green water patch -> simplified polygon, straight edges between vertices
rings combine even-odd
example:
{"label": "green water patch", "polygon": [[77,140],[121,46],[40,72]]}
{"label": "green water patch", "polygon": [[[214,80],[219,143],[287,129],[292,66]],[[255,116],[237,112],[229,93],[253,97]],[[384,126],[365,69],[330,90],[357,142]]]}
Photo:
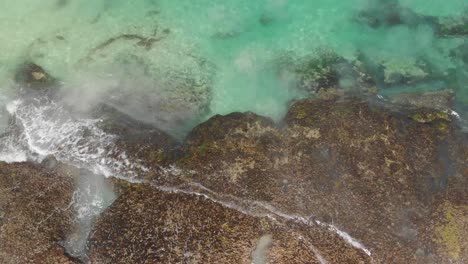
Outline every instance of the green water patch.
{"label": "green water patch", "polygon": [[[428,91],[449,88],[455,90],[462,103],[468,98],[466,89],[467,75],[464,27],[468,24],[466,1],[455,0],[442,4],[438,1],[403,0],[399,1],[364,0],[347,1],[329,0],[305,1],[277,0],[244,0],[232,1],[210,0],[148,0],[144,1],[104,0],[40,0],[9,1],[0,14],[0,48],[4,51],[0,55],[0,83],[3,91],[12,85],[15,69],[26,61],[33,61],[62,81],[64,90],[70,90],[68,100],[74,101],[79,93],[80,108],[99,100],[117,96],[130,99],[113,101],[115,105],[123,105],[125,111],[159,126],[174,126],[174,122],[190,126],[215,114],[225,114],[235,111],[253,111],[277,120],[282,118],[291,100],[311,95],[309,91],[298,89],[301,80],[295,68],[304,65],[305,58],[320,56],[320,50],[326,49],[371,75],[380,94],[389,94],[416,91]],[[332,68],[338,65],[325,65]]]}

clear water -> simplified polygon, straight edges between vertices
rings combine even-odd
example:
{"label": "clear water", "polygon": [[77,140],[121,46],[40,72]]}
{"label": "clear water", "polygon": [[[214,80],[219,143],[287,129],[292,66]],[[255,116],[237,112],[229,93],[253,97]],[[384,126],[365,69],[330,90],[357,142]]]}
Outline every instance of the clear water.
{"label": "clear water", "polygon": [[[291,88],[291,80],[286,76],[277,76],[276,65],[279,59],[286,55],[297,59],[312,54],[319,48],[326,47],[347,58],[354,58],[357,51],[363,52],[374,61],[383,61],[392,68],[418,72],[414,62],[421,58],[429,61],[442,73],[458,67],[448,56],[450,49],[463,42],[464,38],[436,38],[432,29],[426,25],[372,28],[361,23],[353,22],[357,12],[375,6],[378,1],[364,0],[341,1],[337,0],[294,1],[288,0],[241,0],[233,1],[211,0],[143,0],[137,1],[115,0],[47,0],[41,1],[29,0],[13,1],[5,0],[6,4],[0,15],[0,48],[4,51],[0,55],[0,81],[3,90],[8,89],[14,67],[25,60],[33,60],[67,83],[72,83],[75,88],[83,83],[95,82],[88,97],[78,99],[85,105],[91,96],[103,95],[99,90],[108,91],[97,80],[110,73],[126,79],[141,79],[128,65],[128,57],[138,57],[137,63],[149,65],[153,77],[159,82],[158,86],[169,85],[176,80],[167,77],[167,72],[189,72],[200,79],[210,79],[209,87],[212,93],[209,103],[212,114],[224,114],[234,111],[252,111],[278,119],[283,115],[289,101],[304,95]],[[467,0],[452,0],[442,4],[438,1],[401,0],[400,4],[420,14],[442,17],[461,17],[467,9]],[[123,34],[164,37],[149,50],[136,46],[134,41],[119,41],[110,45],[90,62],[85,60],[94,48],[111,38]],[[206,60],[212,66],[212,70],[200,67],[194,58]],[[171,95],[170,100],[186,95],[179,90],[177,95]],[[151,88],[137,90],[152,96]],[[181,119],[187,120],[191,117],[182,115]],[[442,87],[425,87],[429,89],[437,89]],[[136,112],[143,117],[145,112]]]}
{"label": "clear water", "polygon": [[[53,155],[60,160],[82,167],[87,165],[94,173],[134,178],[131,169],[138,165],[129,163],[124,154],[116,160],[107,157],[112,150],[114,136],[106,134],[94,125],[98,120],[78,118],[67,111],[85,111],[101,102],[105,102],[138,119],[150,123],[181,138],[191,127],[215,114],[225,114],[235,111],[252,111],[278,120],[282,118],[291,101],[309,95],[297,88],[295,76],[283,70],[310,56],[317,56],[319,50],[328,49],[350,61],[363,55],[374,64],[385,68],[383,79],[395,73],[428,80],[391,87],[377,87],[382,95],[413,91],[429,91],[447,88],[454,89],[460,109],[468,109],[468,70],[461,58],[450,56],[452,50],[467,41],[466,36],[438,37],[428,21],[408,18],[415,14],[420,18],[432,16],[442,21],[463,18],[468,21],[468,0],[452,0],[442,5],[440,1],[406,0],[352,0],[348,1],[332,0],[299,1],[285,0],[239,0],[235,1],[213,0],[142,0],[138,1],[118,0],[24,0],[18,1],[4,0],[5,4],[0,13],[0,120],[0,132],[4,133],[13,114],[23,128],[21,133],[0,137],[0,159],[11,162]],[[13,85],[14,70],[25,61],[36,62],[61,81],[62,101],[30,104],[17,98],[17,87]],[[405,23],[375,27],[357,20],[360,11],[370,11],[378,20],[385,16],[384,3],[398,3]],[[91,136],[83,136],[84,127],[93,132]]]}
{"label": "clear water", "polygon": [[[76,120],[66,109],[81,111],[89,109],[100,102],[105,102],[134,117],[181,137],[193,126],[215,114],[225,114],[235,111],[251,111],[280,120],[291,101],[308,95],[297,88],[295,77],[283,69],[309,56],[317,55],[318,50],[328,49],[349,60],[353,60],[361,53],[376,65],[384,65],[388,71],[416,76],[431,75],[418,61],[424,61],[437,78],[404,86],[378,87],[381,94],[454,88],[461,109],[468,107],[468,70],[461,60],[450,56],[451,50],[467,41],[465,37],[438,37],[429,23],[409,23],[392,26],[373,27],[356,21],[360,11],[370,10],[380,18],[385,11],[382,5],[393,0],[325,0],[303,1],[281,0],[239,0],[235,1],[213,0],[111,0],[23,0],[19,1],[3,0],[6,4],[0,13],[0,118],[0,132],[4,132],[13,113],[24,128],[22,134],[4,137],[0,141],[0,158],[11,162],[25,160],[32,155],[52,155],[76,165],[91,164],[91,170],[99,174],[128,174],[124,160],[108,160],[105,155],[112,145],[112,135],[106,135],[94,126],[96,120]],[[29,105],[17,98],[13,78],[17,67],[26,61],[32,61],[42,66],[53,76],[61,80],[63,100],[57,103]],[[420,16],[434,16],[441,20],[468,17],[468,0],[451,0],[441,6],[440,1],[400,0],[398,5]],[[94,137],[83,139],[83,126],[88,126]]]}

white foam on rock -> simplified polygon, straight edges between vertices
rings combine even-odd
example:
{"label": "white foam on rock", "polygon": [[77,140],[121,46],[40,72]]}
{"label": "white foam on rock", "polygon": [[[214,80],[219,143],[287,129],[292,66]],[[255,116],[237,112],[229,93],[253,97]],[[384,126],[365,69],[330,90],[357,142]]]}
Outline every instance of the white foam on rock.
{"label": "white foam on rock", "polygon": [[17,107],[19,102],[15,101],[5,106],[4,105],[6,98],[0,96],[0,107],[2,107],[0,114],[2,124],[0,124],[0,160],[8,163],[23,162],[27,161],[28,154],[27,151],[22,144],[19,143],[17,139],[17,135],[9,131],[9,112],[15,111]]}
{"label": "white foam on rock", "polygon": [[27,161],[27,155],[25,152],[18,149],[15,149],[10,146],[7,146],[7,148],[5,150],[2,145],[2,150],[0,153],[0,160],[5,162],[8,163],[12,163],[23,162]]}
{"label": "white foam on rock", "polygon": [[74,118],[62,105],[42,97],[28,100],[14,100],[7,105],[7,110],[15,119],[19,131],[6,136],[0,139],[0,145],[3,149],[0,153],[0,159],[9,162],[24,161],[31,159],[39,161],[49,155],[53,155],[59,161],[90,170],[95,174],[123,178],[130,181],[136,180],[137,173],[134,171],[144,169],[143,166],[134,161],[130,161],[125,153],[114,145],[116,137],[103,131],[98,126],[99,119]]}

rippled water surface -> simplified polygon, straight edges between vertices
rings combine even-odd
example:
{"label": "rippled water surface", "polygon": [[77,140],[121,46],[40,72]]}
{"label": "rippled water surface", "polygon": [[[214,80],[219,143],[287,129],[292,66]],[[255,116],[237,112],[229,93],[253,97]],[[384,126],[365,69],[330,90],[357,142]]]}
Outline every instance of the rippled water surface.
{"label": "rippled water surface", "polygon": [[[178,81],[177,73],[189,74],[196,84],[210,88],[209,103],[211,114],[250,110],[279,119],[284,113],[287,104],[291,99],[303,96],[302,92],[292,89],[294,80],[291,76],[278,74],[278,66],[286,59],[294,61],[316,53],[318,49],[327,48],[348,59],[356,58],[360,54],[365,54],[368,60],[391,69],[418,74],[437,72],[437,76],[453,72],[453,81],[466,81],[456,59],[449,56],[451,50],[465,42],[465,37],[439,37],[427,18],[450,19],[466,16],[467,2],[462,0],[437,1],[401,0],[397,12],[405,21],[400,23],[375,25],[373,20],[388,16],[388,8],[381,8],[392,1],[363,0],[343,1],[330,0],[304,1],[276,0],[238,1],[204,0],[197,1],[183,0],[124,1],[94,0],[77,1],[71,0],[33,0],[7,1],[8,3],[0,14],[1,37],[0,78],[3,90],[7,89],[15,67],[26,60],[32,60],[46,68],[55,76],[75,87],[86,83],[87,91],[94,95],[112,85],[98,82],[109,74],[120,75],[114,78],[132,79],[127,86],[143,86],[141,79],[148,78],[159,86],[140,88],[139,92],[158,98],[159,94],[150,92]],[[449,84],[429,81],[404,89],[443,89]],[[124,34],[156,39],[154,43],[145,46],[138,38],[122,38],[102,47],[105,42]],[[187,96],[182,89],[171,95],[170,99]],[[359,14],[363,11],[373,14],[372,18],[363,18]],[[462,93],[461,87],[451,87]],[[146,112],[135,112],[143,116]]]}

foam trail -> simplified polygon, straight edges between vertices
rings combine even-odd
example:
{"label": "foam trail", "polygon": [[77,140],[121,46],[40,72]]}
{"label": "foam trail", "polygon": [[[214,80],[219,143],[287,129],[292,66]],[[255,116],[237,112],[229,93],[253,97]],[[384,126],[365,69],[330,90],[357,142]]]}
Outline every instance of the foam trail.
{"label": "foam trail", "polygon": [[270,235],[263,235],[259,240],[255,249],[252,253],[252,264],[264,264],[268,263],[267,257],[268,251],[272,243],[272,236]]}
{"label": "foam trail", "polygon": [[[296,222],[307,225],[311,225],[311,217],[306,218],[306,217],[298,215],[286,213],[281,211],[272,205],[257,201],[244,200],[230,195],[225,195],[219,194],[209,189],[198,183],[189,183],[188,186],[173,186],[175,187],[152,185],[156,188],[164,192],[181,193],[190,194],[200,196],[220,204],[224,206],[238,211],[245,214],[257,217],[267,217],[276,222],[280,218]],[[344,231],[334,225],[315,220],[314,223],[329,230],[336,234],[353,247],[362,251],[371,258],[372,252],[360,242]]]}
{"label": "foam trail", "polygon": [[315,254],[315,255],[320,263],[321,264],[328,264],[328,263],[320,253],[315,247],[312,247],[313,251]]}

